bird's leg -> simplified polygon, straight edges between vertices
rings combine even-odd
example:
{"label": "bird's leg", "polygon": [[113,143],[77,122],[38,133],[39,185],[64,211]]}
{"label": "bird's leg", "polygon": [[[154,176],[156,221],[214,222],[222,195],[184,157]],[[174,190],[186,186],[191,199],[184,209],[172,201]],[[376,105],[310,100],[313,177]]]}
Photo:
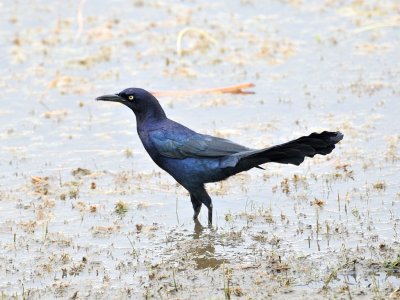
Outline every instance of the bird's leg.
{"label": "bird's leg", "polygon": [[208,224],[211,225],[212,225],[212,221],[213,207],[212,203],[210,203],[210,206],[208,208]]}
{"label": "bird's leg", "polygon": [[211,225],[212,225],[212,220],[213,208],[212,201],[210,197],[203,186],[200,186],[202,187],[190,192],[190,194],[194,196],[196,199],[201,201],[201,203],[205,205],[208,209],[208,224]]}
{"label": "bird's leg", "polygon": [[197,200],[191,192],[190,195],[190,196],[194,211],[193,219],[196,220],[197,220],[199,214],[201,209],[202,203],[202,202]]}

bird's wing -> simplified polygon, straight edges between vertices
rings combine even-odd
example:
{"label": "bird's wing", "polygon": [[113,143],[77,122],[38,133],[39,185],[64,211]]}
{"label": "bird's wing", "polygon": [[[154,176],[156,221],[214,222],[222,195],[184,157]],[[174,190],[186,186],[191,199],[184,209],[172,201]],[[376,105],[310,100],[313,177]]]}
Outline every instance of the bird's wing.
{"label": "bird's wing", "polygon": [[225,139],[196,133],[184,134],[175,133],[167,130],[160,129],[160,130],[149,131],[149,137],[155,147],[161,155],[172,158],[177,158],[181,159],[189,157],[221,157],[244,151],[251,150],[248,148]]}

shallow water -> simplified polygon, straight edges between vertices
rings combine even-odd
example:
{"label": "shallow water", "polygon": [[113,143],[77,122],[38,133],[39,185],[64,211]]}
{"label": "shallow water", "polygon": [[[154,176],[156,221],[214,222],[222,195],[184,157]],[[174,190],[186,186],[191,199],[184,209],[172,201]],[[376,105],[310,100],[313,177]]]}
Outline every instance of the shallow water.
{"label": "shallow water", "polygon": [[[26,3],[9,1],[1,4],[0,46],[2,50],[0,86],[3,92],[0,109],[0,266],[1,272],[0,289],[4,298],[21,297],[156,298],[301,297],[399,297],[399,240],[400,204],[398,170],[400,69],[398,65],[400,8],[395,1],[324,2],[272,1],[268,2],[246,1],[221,2],[101,1],[61,2],[49,9],[42,1]],[[169,117],[203,133],[222,136],[252,147],[262,147],[279,143],[316,131],[341,130],[346,137],[329,156],[307,159],[300,167],[271,164],[266,166],[267,171],[253,170],[207,187],[213,199],[215,224],[212,229],[193,224],[191,203],[185,190],[151,161],[137,138],[134,115],[119,104],[94,102],[95,97],[134,85],[153,91],[210,88],[235,84],[249,81],[255,84],[252,95],[214,94],[159,98]],[[182,39],[183,56],[177,54],[177,36],[187,26],[198,29]],[[206,211],[201,211],[200,222],[206,224]]]}

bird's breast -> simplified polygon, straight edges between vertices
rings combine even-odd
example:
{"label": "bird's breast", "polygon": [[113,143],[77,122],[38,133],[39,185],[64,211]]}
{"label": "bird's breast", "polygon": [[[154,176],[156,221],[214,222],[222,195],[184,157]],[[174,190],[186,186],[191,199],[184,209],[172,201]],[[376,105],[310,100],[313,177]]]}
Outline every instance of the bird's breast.
{"label": "bird's breast", "polygon": [[148,134],[147,135],[147,131],[142,130],[138,130],[138,134],[141,141],[145,149],[155,163],[161,167],[162,161],[161,162],[161,157],[157,150],[154,146]]}

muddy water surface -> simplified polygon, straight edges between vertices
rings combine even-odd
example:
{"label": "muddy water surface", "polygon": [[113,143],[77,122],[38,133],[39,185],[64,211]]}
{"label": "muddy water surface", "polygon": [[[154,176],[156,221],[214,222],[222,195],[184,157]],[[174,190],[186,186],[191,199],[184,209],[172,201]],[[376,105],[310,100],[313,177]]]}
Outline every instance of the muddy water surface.
{"label": "muddy water surface", "polygon": [[[158,298],[162,299],[285,298],[400,298],[399,266],[400,196],[399,183],[399,97],[400,5],[395,1],[232,1],[228,4],[222,1],[87,1],[57,2],[50,7],[43,1],[21,2],[7,1],[0,4],[1,89],[0,116],[0,288],[3,298]],[[169,117],[203,133],[221,136],[252,147],[262,147],[286,141],[314,131],[341,130],[345,137],[332,154],[308,159],[299,167],[273,164],[266,166],[266,171],[254,170],[208,186],[214,202],[215,223],[212,229],[192,222],[192,208],[187,193],[153,163],[145,152],[137,136],[134,114],[119,104],[94,102],[94,97],[134,86],[154,91],[212,88],[240,83],[253,82],[253,95],[214,94],[159,98]],[[199,221],[206,225],[206,214],[203,210]]]}

